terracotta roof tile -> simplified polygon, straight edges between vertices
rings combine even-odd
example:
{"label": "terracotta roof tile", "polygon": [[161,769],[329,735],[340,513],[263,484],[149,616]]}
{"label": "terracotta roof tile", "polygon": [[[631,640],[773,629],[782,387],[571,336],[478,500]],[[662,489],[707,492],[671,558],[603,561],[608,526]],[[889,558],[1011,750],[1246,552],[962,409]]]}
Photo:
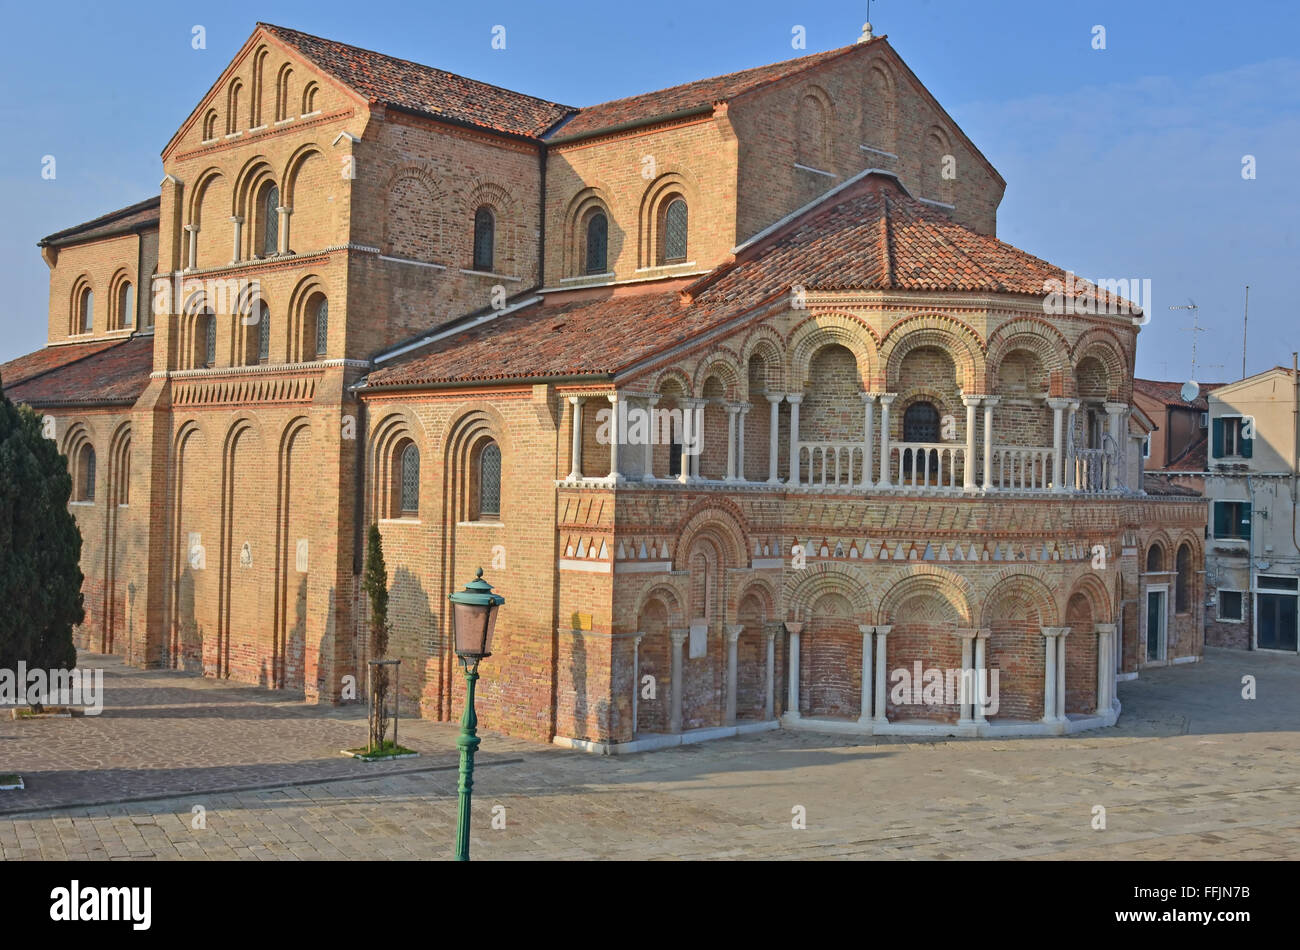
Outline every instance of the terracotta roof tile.
{"label": "terracotta roof tile", "polygon": [[368,377],[371,386],[436,384],[578,375],[614,375],[653,354],[683,343],[787,292],[796,283],[812,289],[885,289],[995,291],[1041,296],[1045,277],[1063,278],[1064,271],[1011,246],[957,225],[940,212],[907,196],[890,175],[864,177],[862,191],[835,196],[740,252],[738,262],[721,266],[683,291],[650,290],[593,300],[553,295],[553,303],[535,304],[428,344],[381,366]]}
{"label": "terracotta roof tile", "polygon": [[1135,392],[1145,395],[1163,404],[1203,411],[1209,410],[1206,394],[1227,384],[1221,383],[1199,383],[1200,393],[1197,399],[1189,402],[1183,399],[1180,391],[1184,382],[1160,381],[1135,378],[1133,382]]}
{"label": "terracotta roof tile", "polygon": [[294,48],[309,61],[365,97],[403,110],[521,136],[538,137],[566,116],[576,112],[574,108],[504,89],[438,69],[270,24],[258,24],[266,31]]}
{"label": "terracotta roof tile", "polygon": [[50,350],[72,350],[80,347],[50,347],[6,364],[1,369],[6,395],[12,400],[34,406],[128,404],[134,403],[147,385],[153,366],[153,336],[139,336],[102,345],[86,344],[78,358],[53,364],[39,374],[30,374],[11,384],[8,373],[9,367],[17,364],[29,366],[49,357],[43,356]]}
{"label": "terracotta roof tile", "polygon": [[691,82],[630,97],[622,98],[583,108],[576,116],[552,133],[557,138],[595,134],[606,129],[628,123],[651,120],[690,109],[708,107],[717,102],[726,101],[766,83],[773,82],[823,63],[862,46],[855,45]]}
{"label": "terracotta roof tile", "polygon": [[86,342],[45,347],[0,365],[0,380],[7,389],[27,380],[117,345],[121,340],[96,340]]}
{"label": "terracotta roof tile", "polygon": [[89,241],[139,229],[158,229],[160,217],[160,196],[153,196],[145,200],[49,235],[38,242],[38,246],[61,246]]}

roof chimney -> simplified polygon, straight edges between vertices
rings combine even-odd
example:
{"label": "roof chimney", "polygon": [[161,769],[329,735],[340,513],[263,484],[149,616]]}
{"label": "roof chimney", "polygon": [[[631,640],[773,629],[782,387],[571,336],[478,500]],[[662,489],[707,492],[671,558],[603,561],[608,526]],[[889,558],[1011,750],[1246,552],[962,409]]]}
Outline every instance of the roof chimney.
{"label": "roof chimney", "polygon": [[870,22],[863,23],[863,32],[856,42],[859,43],[867,42],[873,39],[872,26]]}

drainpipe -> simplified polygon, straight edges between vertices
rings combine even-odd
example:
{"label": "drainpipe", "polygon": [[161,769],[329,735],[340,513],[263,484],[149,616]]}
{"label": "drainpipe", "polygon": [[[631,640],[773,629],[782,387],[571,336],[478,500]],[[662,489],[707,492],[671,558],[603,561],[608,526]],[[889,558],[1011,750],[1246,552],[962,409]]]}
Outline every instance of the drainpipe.
{"label": "drainpipe", "polygon": [[1291,468],[1291,487],[1292,509],[1291,514],[1293,543],[1298,557],[1300,557],[1300,542],[1297,538],[1297,519],[1296,514],[1297,492],[1297,470],[1300,466],[1300,372],[1297,365],[1300,355],[1293,351],[1292,373],[1293,377],[1293,454]]}
{"label": "drainpipe", "polygon": [[1251,650],[1256,649],[1257,633],[1258,628],[1257,617],[1256,571],[1254,551],[1255,547],[1255,537],[1257,533],[1255,526],[1256,516],[1256,506],[1251,474],[1245,476],[1248,495],[1251,506],[1251,534],[1248,544],[1248,567],[1249,589],[1252,596]]}

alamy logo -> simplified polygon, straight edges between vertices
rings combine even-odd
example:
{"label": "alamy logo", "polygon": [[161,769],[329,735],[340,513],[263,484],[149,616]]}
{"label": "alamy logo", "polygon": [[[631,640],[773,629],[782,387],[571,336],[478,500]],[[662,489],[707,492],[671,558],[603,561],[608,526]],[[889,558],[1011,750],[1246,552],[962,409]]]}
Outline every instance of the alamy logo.
{"label": "alamy logo", "polygon": [[50,916],[53,921],[130,921],[136,931],[149,930],[151,925],[151,887],[82,887],[75,878],[68,887],[59,887],[52,890]]}
{"label": "alamy logo", "polygon": [[913,669],[899,668],[892,671],[889,678],[892,685],[890,700],[896,705],[960,705],[973,704],[981,706],[985,715],[995,715],[1000,705],[998,696],[999,670],[993,669],[923,668],[920,660],[914,662]]}
{"label": "alamy logo", "polygon": [[0,669],[0,707],[28,705],[55,705],[83,707],[87,715],[97,715],[102,712],[103,688],[103,670],[57,669],[52,670],[28,669],[24,661],[19,661],[16,670]]}
{"label": "alamy logo", "polygon": [[1088,315],[1096,314],[1129,316],[1135,325],[1147,325],[1153,308],[1151,282],[1149,278],[1102,279],[1094,283],[1067,270],[1065,280],[1050,278],[1043,281],[1043,310],[1046,315],[1065,315],[1069,314]]}

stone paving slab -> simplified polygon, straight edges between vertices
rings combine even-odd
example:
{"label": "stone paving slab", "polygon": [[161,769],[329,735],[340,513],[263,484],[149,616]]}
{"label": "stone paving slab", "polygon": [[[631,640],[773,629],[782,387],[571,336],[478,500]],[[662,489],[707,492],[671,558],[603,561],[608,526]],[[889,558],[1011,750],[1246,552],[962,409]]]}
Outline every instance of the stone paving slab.
{"label": "stone paving slab", "polygon": [[[1300,658],[1212,651],[1206,663],[1147,671],[1119,688],[1125,711],[1118,728],[1070,736],[1007,740],[867,738],[772,732],[624,757],[598,757],[486,735],[483,748],[518,757],[476,773],[471,849],[477,859],[1028,859],[1282,859],[1300,857]],[[455,831],[455,772],[377,774],[239,793],[208,792],[145,802],[86,806],[0,820],[0,856],[5,860],[68,858],[79,860],[339,860],[449,857]],[[456,732],[446,724],[412,723],[408,738],[437,748]],[[1241,699],[1241,677],[1256,676],[1258,699]],[[308,714],[305,719],[335,729],[330,716]],[[204,807],[204,827],[194,827],[194,805]],[[1097,805],[1105,809],[1105,830],[1095,828]],[[791,827],[797,809],[806,817],[806,828]]]}

